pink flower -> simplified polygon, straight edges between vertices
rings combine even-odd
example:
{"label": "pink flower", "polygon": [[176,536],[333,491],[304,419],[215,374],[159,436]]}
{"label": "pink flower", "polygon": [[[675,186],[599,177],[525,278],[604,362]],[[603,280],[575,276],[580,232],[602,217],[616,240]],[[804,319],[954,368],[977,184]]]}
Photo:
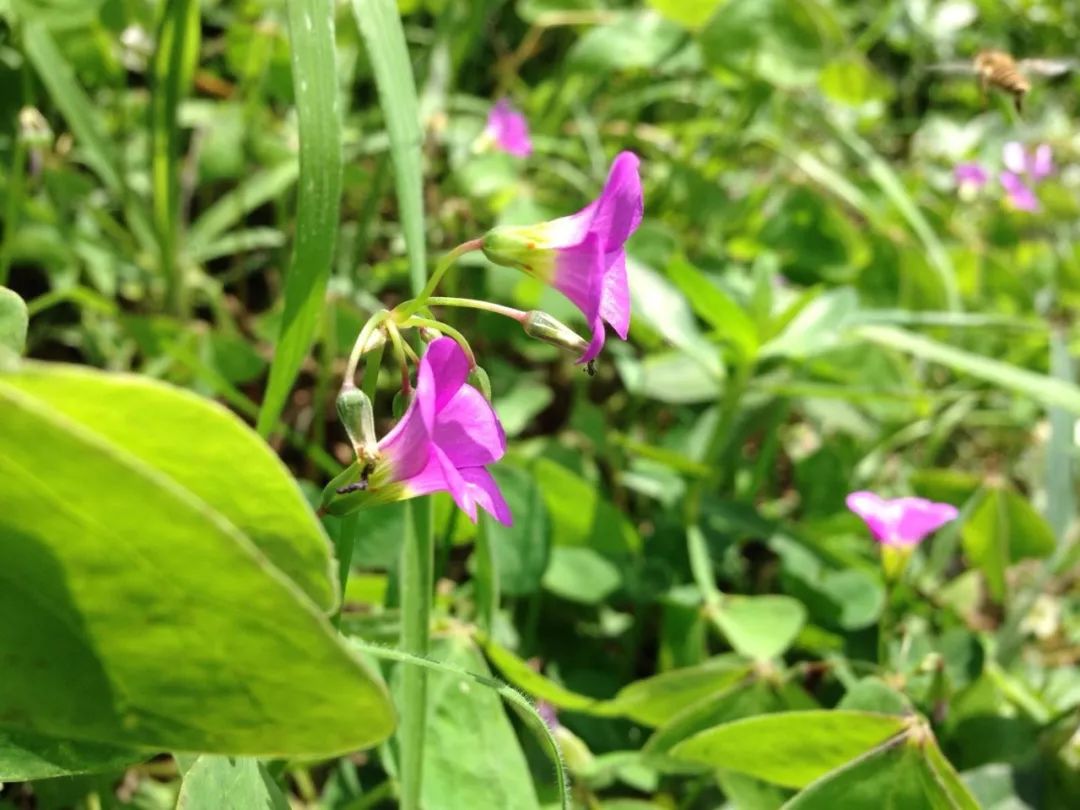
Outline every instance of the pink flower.
{"label": "pink flower", "polygon": [[640,224],[643,213],[643,201],[637,156],[630,152],[622,152],[614,160],[602,192],[596,200],[575,214],[532,226],[505,226],[492,229],[483,239],[483,251],[494,263],[518,268],[558,289],[581,310],[592,330],[592,338],[587,349],[578,362],[585,363],[596,357],[605,343],[605,321],[623,340],[627,337],[630,318],[630,302],[624,245]]}
{"label": "pink flower", "polygon": [[1035,212],[1041,207],[1033,189],[1019,175],[1009,171],[1003,171],[1000,176],[1000,181],[1013,207],[1020,211]]}
{"label": "pink flower", "polygon": [[957,517],[959,511],[953,506],[916,497],[906,497],[890,500],[884,499],[872,492],[861,491],[848,494],[846,501],[848,508],[864,520],[877,540],[887,546],[902,547],[912,547],[920,543],[928,535]]}
{"label": "pink flower", "polygon": [[985,185],[988,179],[988,175],[981,165],[975,162],[957,164],[954,168],[953,173],[956,184],[961,187],[966,187],[977,189]]}
{"label": "pink flower", "polygon": [[528,157],[533,149],[529,133],[527,121],[521,113],[512,107],[508,100],[500,99],[490,110],[485,131],[499,149],[517,157]]}
{"label": "pink flower", "polygon": [[502,458],[506,449],[505,434],[491,406],[481,393],[466,383],[470,365],[461,347],[451,338],[439,338],[431,343],[421,360],[413,399],[400,421],[378,444],[377,459],[368,479],[366,496],[370,502],[385,502],[405,499],[442,491],[449,492],[459,507],[475,522],[478,505],[508,526],[511,522],[510,512],[493,478],[484,466]]}
{"label": "pink flower", "polygon": [[1051,147],[1047,144],[1038,145],[1031,153],[1020,142],[1012,141],[1005,144],[1003,148],[1003,160],[1006,170],[1001,173],[1000,180],[1012,205],[1019,210],[1031,212],[1038,211],[1040,207],[1037,196],[1028,181],[1040,181],[1053,173],[1053,159]]}

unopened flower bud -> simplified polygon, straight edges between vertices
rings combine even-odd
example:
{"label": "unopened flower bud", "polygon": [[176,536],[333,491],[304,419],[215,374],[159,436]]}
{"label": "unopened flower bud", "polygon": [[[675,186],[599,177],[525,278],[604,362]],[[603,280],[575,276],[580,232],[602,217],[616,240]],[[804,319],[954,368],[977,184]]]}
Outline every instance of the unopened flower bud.
{"label": "unopened flower bud", "polygon": [[342,389],[337,398],[336,405],[339,417],[346,430],[358,459],[363,462],[371,460],[377,452],[377,445],[371,400],[359,389],[351,385]]}
{"label": "unopened flower bud", "polygon": [[587,350],[589,345],[587,341],[564,324],[543,311],[534,310],[527,313],[522,325],[525,332],[529,336],[566,350],[578,356],[583,355]]}
{"label": "unopened flower bud", "polygon": [[54,137],[53,132],[48,122],[36,107],[26,106],[19,111],[18,118],[19,125],[18,132],[18,137],[21,142],[32,147],[45,147],[51,145]]}
{"label": "unopened flower bud", "polygon": [[386,332],[380,328],[373,331],[368,338],[360,354],[364,355],[380,348],[385,345],[387,338]]}
{"label": "unopened flower bud", "polygon": [[467,380],[468,384],[479,390],[486,400],[490,402],[492,398],[491,393],[490,380],[485,370],[479,366],[475,366],[470,371]]}
{"label": "unopened flower bud", "polygon": [[437,330],[430,327],[422,326],[418,330],[421,339],[426,343],[430,343],[439,338],[443,335]]}
{"label": "unopened flower bud", "polygon": [[583,774],[592,771],[594,764],[594,756],[584,742],[577,736],[560,724],[553,731],[553,735],[558,743],[568,769],[574,774]]}

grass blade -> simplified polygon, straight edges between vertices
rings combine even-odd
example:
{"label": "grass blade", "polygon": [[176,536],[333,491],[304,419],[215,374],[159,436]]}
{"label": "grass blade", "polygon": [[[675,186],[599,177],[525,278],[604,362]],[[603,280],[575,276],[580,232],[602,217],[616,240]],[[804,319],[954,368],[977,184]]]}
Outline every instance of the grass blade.
{"label": "grass blade", "polygon": [[342,183],[341,123],[337,97],[337,73],[334,40],[334,4],[329,0],[290,0],[287,4],[293,76],[299,125],[300,154],[295,245],[286,278],[282,327],[256,429],[265,436],[272,430],[284,406],[289,391],[314,338],[323,304],[336,240]]}
{"label": "grass blade", "polygon": [[390,0],[352,0],[352,5],[373,69],[390,139],[400,216],[409,258],[410,285],[415,294],[422,290],[426,277],[426,251],[424,237],[421,152],[422,138],[415,81],[396,4]]}
{"label": "grass blade", "polygon": [[209,244],[215,241],[232,227],[242,222],[245,216],[258,207],[281,196],[297,181],[299,170],[298,163],[290,161],[281,165],[256,173],[207,208],[190,227],[187,236],[187,245],[192,254],[197,254],[206,250]]}
{"label": "grass blade", "polygon": [[1060,408],[1072,414],[1080,414],[1080,388],[1071,382],[1038,374],[1001,361],[988,358],[899,329],[883,326],[862,326],[855,329],[855,333],[864,339],[938,363],[996,385],[1028,396],[1048,406]]}
{"label": "grass blade", "polygon": [[199,4],[190,0],[169,0],[164,9],[158,30],[157,45],[151,66],[153,91],[150,108],[152,204],[160,251],[159,268],[165,278],[167,307],[174,312],[183,313],[183,273],[177,262],[180,186],[180,137],[178,114],[180,102],[189,92],[198,58],[200,31]]}

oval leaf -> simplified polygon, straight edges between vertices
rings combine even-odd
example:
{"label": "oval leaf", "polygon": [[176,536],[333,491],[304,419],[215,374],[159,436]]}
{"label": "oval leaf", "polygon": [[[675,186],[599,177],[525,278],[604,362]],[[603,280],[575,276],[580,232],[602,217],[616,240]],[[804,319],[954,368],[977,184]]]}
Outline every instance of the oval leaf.
{"label": "oval leaf", "polygon": [[897,716],[851,711],[815,710],[772,714],[744,719],[706,730],[677,745],[671,752],[675,757],[748,774],[764,780],[789,787],[801,788],[830,771],[841,766],[905,730],[906,720]]}
{"label": "oval leaf", "polygon": [[[241,423],[170,387],[123,378],[106,382],[98,372],[32,369],[24,374],[0,376],[0,556],[0,648],[7,652],[0,686],[0,726],[38,734],[153,749],[274,755],[326,755],[371,745],[385,738],[393,728],[393,712],[383,688],[359,659],[341,643],[321,611],[230,518],[235,514],[249,519],[253,534],[264,523],[234,506],[233,494],[266,486],[275,502],[286,489],[284,469],[272,466],[248,445]],[[211,493],[194,481],[194,465],[183,463],[188,453],[200,454],[196,445],[229,448],[237,454],[213,462],[230,468],[228,496]],[[100,432],[72,417],[82,402],[107,425]],[[126,414],[130,433],[154,432],[122,442],[111,434]],[[118,416],[103,416],[105,392]],[[319,556],[317,572],[307,572],[306,581],[315,582],[324,569]],[[266,503],[267,517],[281,505]],[[140,410],[153,405],[153,420]],[[206,470],[215,481],[223,470]]]}

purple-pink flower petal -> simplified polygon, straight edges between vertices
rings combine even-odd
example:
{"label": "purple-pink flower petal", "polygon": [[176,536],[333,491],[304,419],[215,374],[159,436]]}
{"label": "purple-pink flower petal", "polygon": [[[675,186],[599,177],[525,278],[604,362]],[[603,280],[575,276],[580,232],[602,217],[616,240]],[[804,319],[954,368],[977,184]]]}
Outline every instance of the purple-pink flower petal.
{"label": "purple-pink flower petal", "polygon": [[528,157],[533,149],[526,118],[505,99],[501,99],[490,109],[488,117],[486,131],[499,149],[517,157]]}
{"label": "purple-pink flower petal", "polygon": [[1030,212],[1038,211],[1040,207],[1038,199],[1034,192],[1019,175],[1009,171],[1003,171],[1000,176],[1000,180],[1013,207],[1019,210]]}
{"label": "purple-pink flower petal", "polygon": [[847,495],[846,503],[849,509],[863,519],[877,540],[886,545],[905,547],[918,544],[929,534],[957,517],[958,511],[951,505],[914,497],[907,497],[890,500],[884,499],[872,492],[860,491]]}
{"label": "purple-pink flower petal", "polygon": [[420,363],[414,397],[399,423],[378,445],[383,461],[371,478],[374,487],[401,486],[401,497],[414,497],[440,491],[449,492],[459,507],[475,522],[478,505],[508,525],[512,517],[494,481],[483,466],[502,458],[506,449],[505,435],[491,406],[479,391],[465,383],[470,365],[461,347],[451,338],[439,338],[430,344]]}
{"label": "purple-pink flower petal", "polygon": [[1041,180],[1051,175],[1054,171],[1052,150],[1049,144],[1041,144],[1035,148],[1030,164],[1029,169],[1031,177],[1036,180]]}
{"label": "purple-pink flower petal", "polygon": [[1003,147],[1002,156],[1004,164],[1007,170],[1015,174],[1023,174],[1027,172],[1028,168],[1028,156],[1023,144],[1017,141],[1009,141]]}
{"label": "purple-pink flower petal", "polygon": [[959,186],[969,186],[975,188],[981,188],[988,181],[988,175],[984,168],[979,164],[975,162],[956,164],[953,171],[955,183]]}

